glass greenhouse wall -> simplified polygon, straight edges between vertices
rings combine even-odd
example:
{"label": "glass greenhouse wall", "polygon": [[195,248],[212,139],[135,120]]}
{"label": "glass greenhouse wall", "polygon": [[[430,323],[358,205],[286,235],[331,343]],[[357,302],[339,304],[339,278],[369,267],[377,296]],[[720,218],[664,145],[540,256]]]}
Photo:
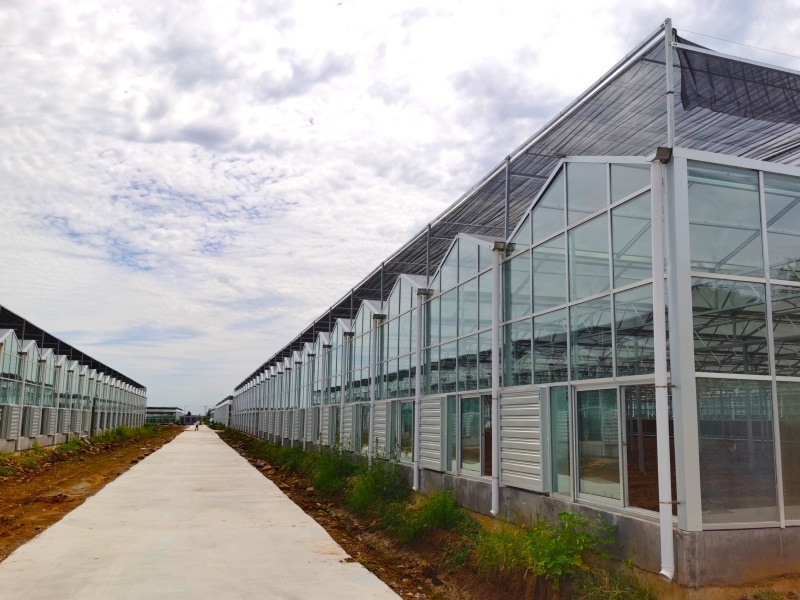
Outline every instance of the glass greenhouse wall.
{"label": "glass greenhouse wall", "polygon": [[[396,459],[410,468],[421,491],[455,487],[461,501],[474,510],[514,516],[524,507],[550,515],[562,510],[592,511],[628,522],[622,547],[650,547],[659,532],[657,525],[672,522],[679,550],[678,581],[693,586],[721,578],[745,582],[741,564],[716,560],[737,543],[765,549],[762,572],[774,575],[800,569],[795,557],[768,554],[791,534],[800,544],[800,453],[800,155],[800,129],[792,124],[755,126],[748,117],[682,107],[676,99],[672,118],[663,104],[665,47],[645,44],[611,76],[509,159],[394,256],[351,293],[235,389],[231,406],[231,425],[279,443],[336,446],[370,457]],[[631,88],[649,97],[653,122],[671,118],[675,146],[664,146],[666,130],[633,123]],[[658,560],[646,552],[633,557],[642,568],[658,571]],[[634,150],[618,157],[597,145],[614,140],[616,148]],[[786,137],[780,149],[766,139],[766,129]],[[617,128],[605,138],[596,132],[611,123]],[[676,79],[684,76],[674,45]],[[711,127],[724,121],[731,131]]]}

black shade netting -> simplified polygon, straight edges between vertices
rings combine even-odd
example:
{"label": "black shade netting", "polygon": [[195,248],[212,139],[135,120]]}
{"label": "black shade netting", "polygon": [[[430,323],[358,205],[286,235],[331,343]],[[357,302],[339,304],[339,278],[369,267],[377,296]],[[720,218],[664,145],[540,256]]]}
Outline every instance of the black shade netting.
{"label": "black shade netting", "polygon": [[[682,105],[685,110],[700,107],[730,115],[773,122],[800,124],[800,76],[775,69],[679,48],[677,50],[681,71],[681,95]],[[684,45],[704,48],[676,35],[676,41]]]}

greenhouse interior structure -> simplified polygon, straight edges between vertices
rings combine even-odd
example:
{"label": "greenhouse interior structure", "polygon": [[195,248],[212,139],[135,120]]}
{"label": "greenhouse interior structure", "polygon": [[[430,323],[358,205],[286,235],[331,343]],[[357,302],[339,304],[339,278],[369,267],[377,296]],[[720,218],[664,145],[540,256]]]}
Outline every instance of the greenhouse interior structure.
{"label": "greenhouse interior structure", "polygon": [[525,521],[567,510],[599,515],[617,528],[614,555],[685,586],[736,584],[800,571],[800,72],[726,55],[682,39],[667,20],[605,75],[284,346],[242,380],[224,406],[231,427],[283,444],[335,446],[373,460],[394,459],[407,466],[414,488],[423,494],[452,487],[462,505],[476,511]]}
{"label": "greenhouse interior structure", "polygon": [[80,351],[0,305],[0,452],[12,452],[38,446],[56,445],[71,439],[88,437],[122,425],[137,426],[144,424],[147,389],[142,385]]}

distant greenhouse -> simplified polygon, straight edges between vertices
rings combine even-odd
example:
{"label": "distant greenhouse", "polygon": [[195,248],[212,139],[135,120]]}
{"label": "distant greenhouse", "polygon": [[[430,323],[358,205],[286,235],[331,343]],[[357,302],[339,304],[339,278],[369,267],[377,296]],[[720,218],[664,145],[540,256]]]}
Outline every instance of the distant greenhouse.
{"label": "distant greenhouse", "polygon": [[137,426],[144,423],[146,401],[146,387],[89,356],[0,305],[0,452],[23,450],[35,445],[44,446],[58,444],[71,439],[97,434],[120,425]]}
{"label": "distant greenhouse", "polygon": [[668,20],[543,128],[240,383],[232,396],[231,426],[283,444],[338,446],[371,459],[395,457],[413,473],[414,486],[423,493],[453,487],[462,503],[473,510],[512,517],[555,514],[563,510],[592,512],[617,525],[617,555],[684,585],[733,584],[800,571],[800,511],[800,73],[721,54],[677,37]]}
{"label": "distant greenhouse", "polygon": [[146,410],[146,423],[163,424],[176,424],[181,422],[181,420],[184,416],[184,410],[178,407],[162,407],[148,406]]}

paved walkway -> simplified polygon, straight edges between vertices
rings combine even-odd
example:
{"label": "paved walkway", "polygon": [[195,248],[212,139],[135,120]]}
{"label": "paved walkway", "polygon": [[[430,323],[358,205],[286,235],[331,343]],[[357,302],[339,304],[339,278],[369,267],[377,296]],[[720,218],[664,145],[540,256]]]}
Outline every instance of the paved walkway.
{"label": "paved walkway", "polygon": [[320,599],[331,600],[398,599],[397,594],[356,562],[343,562],[347,555],[320,526],[207,427],[196,432],[191,428],[126,472],[61,520],[0,563],[0,598],[9,599],[153,600],[158,599]]}

